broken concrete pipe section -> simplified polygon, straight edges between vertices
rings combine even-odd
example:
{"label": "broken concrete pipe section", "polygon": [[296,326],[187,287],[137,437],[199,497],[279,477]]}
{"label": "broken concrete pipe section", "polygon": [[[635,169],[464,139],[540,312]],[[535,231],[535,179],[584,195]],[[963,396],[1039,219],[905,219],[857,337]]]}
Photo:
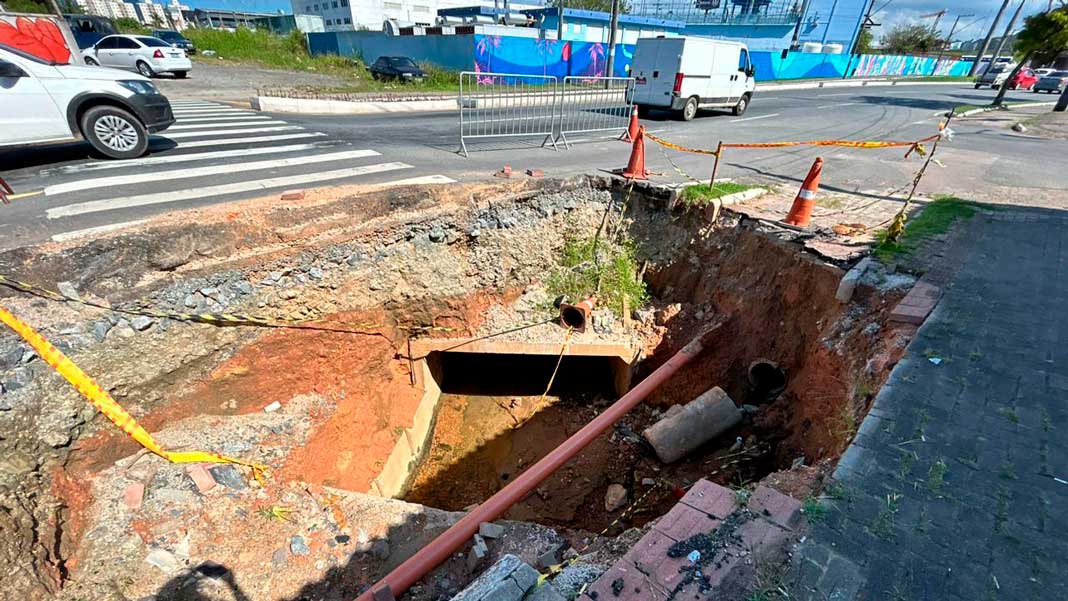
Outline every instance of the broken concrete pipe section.
{"label": "broken concrete pipe section", "polygon": [[591,296],[576,304],[561,303],[560,308],[560,322],[562,326],[573,329],[577,333],[585,333],[592,312],[595,306],[596,300],[596,296]]}
{"label": "broken concrete pipe section", "polygon": [[667,411],[662,419],[644,431],[643,436],[652,446],[660,460],[665,463],[673,463],[683,458],[737,425],[742,421],[743,413],[720,387],[714,387],[688,403],[681,405],[674,405]]}

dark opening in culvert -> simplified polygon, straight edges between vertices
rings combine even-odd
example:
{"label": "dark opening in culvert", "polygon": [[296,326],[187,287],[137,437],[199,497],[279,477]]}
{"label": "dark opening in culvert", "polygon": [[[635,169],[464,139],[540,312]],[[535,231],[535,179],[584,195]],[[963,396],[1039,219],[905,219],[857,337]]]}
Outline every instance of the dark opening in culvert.
{"label": "dark opening in culvert", "polygon": [[[442,352],[437,356],[438,383],[443,393],[490,396],[531,396],[544,394],[559,357],[550,355]],[[567,393],[589,393],[609,396],[613,395],[618,358],[599,356],[565,356],[547,393],[556,396]]]}
{"label": "dark opening in culvert", "polygon": [[787,382],[786,373],[775,363],[766,359],[760,359],[751,363],[748,370],[748,381],[750,389],[750,403],[758,405],[772,402],[785,390]]}

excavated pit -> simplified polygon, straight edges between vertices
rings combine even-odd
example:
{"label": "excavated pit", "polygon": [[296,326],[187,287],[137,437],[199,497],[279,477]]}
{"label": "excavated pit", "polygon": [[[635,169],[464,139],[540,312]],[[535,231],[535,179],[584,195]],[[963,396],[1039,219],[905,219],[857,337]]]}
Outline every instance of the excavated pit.
{"label": "excavated pit", "polygon": [[[740,215],[726,212],[713,225],[707,210],[676,206],[662,190],[638,190],[628,202],[625,226],[648,291],[648,303],[623,320],[618,307],[596,307],[591,328],[568,339],[566,329],[552,322],[498,336],[482,337],[554,317],[543,282],[569,232],[596,230],[608,203],[618,212],[626,195],[617,181],[584,177],[575,181],[360,195],[243,221],[236,210],[203,216],[203,235],[183,225],[60,251],[66,262],[58,269],[55,254],[18,250],[0,257],[0,264],[27,280],[42,272],[56,281],[78,281],[82,292],[120,304],[134,302],[177,309],[243,311],[319,316],[358,332],[221,328],[175,322],[73,348],[73,358],[112,392],[146,428],[183,447],[200,446],[268,463],[277,485],[257,493],[254,503],[231,491],[226,498],[170,494],[184,502],[157,516],[154,503],[183,477],[181,469],[161,463],[146,483],[146,506],[124,510],[121,498],[139,447],[92,412],[64,383],[40,377],[18,394],[27,406],[0,416],[24,420],[0,439],[28,463],[0,465],[0,501],[16,517],[0,525],[10,544],[1,550],[31,578],[0,583],[0,591],[32,591],[23,598],[94,596],[120,585],[129,599],[168,590],[160,573],[142,568],[147,549],[174,549],[178,522],[188,557],[218,561],[243,578],[250,601],[296,600],[323,590],[355,594],[399,562],[433,532],[424,518],[380,529],[334,517],[301,532],[315,544],[319,532],[393,541],[393,554],[320,543],[336,556],[321,569],[287,553],[295,525],[256,517],[258,509],[311,497],[330,515],[328,500],[351,492],[398,498],[436,510],[459,511],[486,499],[592,419],[712,322],[722,323],[705,351],[505,515],[533,525],[514,550],[532,562],[552,537],[535,525],[551,526],[570,540],[642,526],[669,510],[681,491],[700,478],[740,487],[763,479],[798,497],[809,493],[848,444],[912,332],[885,320],[899,293],[862,284],[847,305],[834,299],[842,270]],[[749,414],[744,422],[675,464],[662,465],[640,434],[671,406],[688,402],[717,385]],[[90,333],[104,313],[27,300],[14,309],[53,337],[78,322]],[[435,599],[455,593],[474,573],[463,559],[453,559],[407,598]],[[605,508],[605,491],[615,483],[642,500],[625,515]],[[191,237],[186,262],[158,259]],[[114,260],[104,273],[94,255],[104,249]],[[565,338],[569,347],[547,392]],[[137,574],[115,586],[117,573]],[[140,245],[161,237],[147,252]]]}

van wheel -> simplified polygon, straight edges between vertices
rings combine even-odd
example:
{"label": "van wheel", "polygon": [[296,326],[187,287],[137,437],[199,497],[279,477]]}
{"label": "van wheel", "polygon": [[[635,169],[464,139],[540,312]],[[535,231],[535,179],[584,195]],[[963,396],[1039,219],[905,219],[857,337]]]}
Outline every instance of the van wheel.
{"label": "van wheel", "polygon": [[80,125],[82,134],[95,150],[110,158],[123,159],[139,157],[146,151],[148,143],[148,134],[144,126],[130,113],[120,108],[105,105],[92,107],[83,114]]}
{"label": "van wheel", "polygon": [[681,116],[684,121],[690,121],[694,119],[698,110],[698,101],[697,97],[689,97],[683,109],[682,108]]}
{"label": "van wheel", "polygon": [[644,105],[637,105],[638,115],[641,117],[648,117],[652,110],[650,106]]}
{"label": "van wheel", "polygon": [[151,66],[147,63],[143,61],[138,61],[136,64],[136,68],[139,74],[145,77],[150,78],[154,77],[155,73]]}
{"label": "van wheel", "polygon": [[749,94],[744,94],[739,100],[735,106],[732,111],[734,116],[739,116],[744,114],[748,106],[749,98]]}

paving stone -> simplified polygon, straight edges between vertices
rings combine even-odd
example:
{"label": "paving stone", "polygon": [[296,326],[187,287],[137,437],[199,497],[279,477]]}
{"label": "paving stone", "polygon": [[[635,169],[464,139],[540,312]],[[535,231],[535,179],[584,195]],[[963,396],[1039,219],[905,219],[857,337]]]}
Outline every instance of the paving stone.
{"label": "paving stone", "polygon": [[761,485],[754,492],[749,499],[748,506],[751,511],[764,516],[774,523],[788,529],[796,529],[802,522],[801,503],[796,500],[769,487]]}
{"label": "paving stone", "polygon": [[703,479],[697,481],[687,492],[680,502],[719,519],[723,519],[732,513],[737,505],[734,493],[728,489]]}
{"label": "paving stone", "polygon": [[207,492],[216,487],[216,482],[212,477],[206,468],[202,465],[198,465],[189,466],[186,470],[188,476],[192,479],[198,490],[202,493]]}
{"label": "paving stone", "polygon": [[695,509],[683,503],[677,503],[669,512],[660,518],[655,527],[656,530],[676,541],[684,540],[698,533],[713,531],[721,524],[720,520],[711,517],[706,513]]}
{"label": "paving stone", "polygon": [[642,572],[648,575],[648,579],[655,587],[662,587],[667,590],[673,590],[684,579],[685,575],[679,572],[679,568],[691,564],[685,556],[674,558],[668,556],[668,550],[676,541],[660,533],[654,529],[646,534],[625,556]]}

